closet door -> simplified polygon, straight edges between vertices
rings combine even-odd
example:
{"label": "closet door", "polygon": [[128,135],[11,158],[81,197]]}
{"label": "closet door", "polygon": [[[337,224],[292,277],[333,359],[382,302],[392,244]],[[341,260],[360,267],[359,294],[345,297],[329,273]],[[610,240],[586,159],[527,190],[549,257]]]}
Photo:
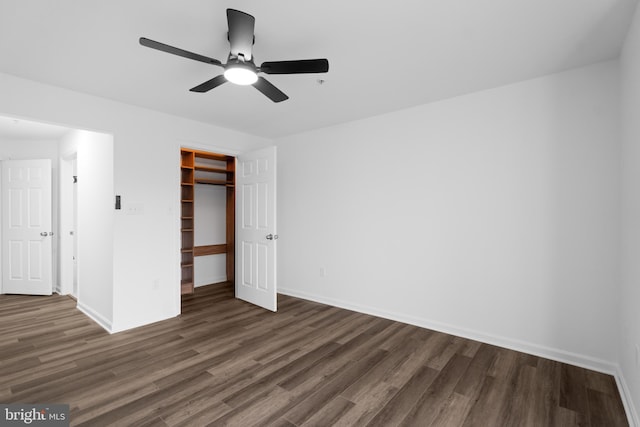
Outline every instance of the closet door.
{"label": "closet door", "polygon": [[236,297],[272,311],[277,311],[276,260],[277,241],[276,218],[276,147],[264,149],[238,156],[236,174],[236,264],[235,285]]}

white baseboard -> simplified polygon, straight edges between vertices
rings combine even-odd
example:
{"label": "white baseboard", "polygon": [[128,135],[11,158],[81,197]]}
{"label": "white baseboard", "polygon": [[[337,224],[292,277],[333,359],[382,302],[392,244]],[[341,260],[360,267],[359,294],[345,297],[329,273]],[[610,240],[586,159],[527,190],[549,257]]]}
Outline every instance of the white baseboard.
{"label": "white baseboard", "polygon": [[76,307],[79,310],[88,317],[99,325],[104,329],[111,334],[113,333],[112,326],[111,322],[98,313],[94,311],[94,310],[78,301]]}
{"label": "white baseboard", "polygon": [[640,419],[638,415],[638,412],[631,397],[631,394],[626,382],[625,378],[621,370],[620,366],[618,366],[615,378],[618,389],[627,417],[630,427],[640,427]]}
{"label": "white baseboard", "polygon": [[541,357],[607,374],[612,375],[616,381],[630,427],[640,427],[640,420],[624,378],[618,364],[587,356],[507,338],[446,324],[428,319],[414,317],[350,303],[343,301],[289,289],[278,288],[278,293],[371,315],[449,334]]}
{"label": "white baseboard", "polygon": [[538,345],[482,332],[439,322],[424,318],[419,318],[403,314],[355,304],[289,289],[278,288],[278,292],[287,295],[363,313],[425,328],[457,336],[530,354],[608,374],[616,375],[618,370],[616,364],[607,361],[562,350]]}

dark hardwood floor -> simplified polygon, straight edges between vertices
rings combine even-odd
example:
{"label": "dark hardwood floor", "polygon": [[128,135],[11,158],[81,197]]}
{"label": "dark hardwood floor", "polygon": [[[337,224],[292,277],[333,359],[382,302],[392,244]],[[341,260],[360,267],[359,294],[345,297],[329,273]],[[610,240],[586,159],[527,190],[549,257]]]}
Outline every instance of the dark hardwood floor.
{"label": "dark hardwood floor", "polygon": [[226,284],[197,288],[195,295],[183,299],[183,316],[110,336],[76,309],[74,300],[62,296],[40,297],[0,295],[0,403],[69,403],[72,425],[163,426],[250,425],[295,426],[399,426],[628,426],[614,379],[610,376],[537,357],[417,327],[280,295],[278,313],[271,313],[234,299],[231,285]]}

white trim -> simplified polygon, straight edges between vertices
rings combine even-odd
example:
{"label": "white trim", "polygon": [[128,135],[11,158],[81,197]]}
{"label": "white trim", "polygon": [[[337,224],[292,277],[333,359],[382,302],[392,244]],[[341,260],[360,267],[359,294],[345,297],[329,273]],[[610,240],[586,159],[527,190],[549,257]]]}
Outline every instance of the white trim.
{"label": "white trim", "polygon": [[359,305],[294,290],[279,288],[278,293],[313,301],[376,316],[433,330],[514,350],[557,361],[616,376],[617,370],[617,364],[604,360],[561,350],[485,333],[479,331],[458,327],[424,318],[420,318]]}
{"label": "white trim", "polygon": [[358,312],[388,319],[457,336],[530,354],[541,357],[611,375],[614,376],[630,427],[640,427],[640,420],[629,390],[619,365],[608,361],[548,347],[484,333],[479,331],[462,328],[427,319],[414,317],[369,307],[358,305],[335,299],[284,288],[278,288],[278,293]]}
{"label": "white trim", "polygon": [[73,271],[76,267],[72,258],[73,254],[73,237],[69,239],[68,231],[75,230],[74,225],[72,220],[76,202],[73,197],[74,185],[71,180],[73,176],[73,161],[77,159],[77,148],[75,148],[65,156],[60,156],[59,162],[58,206],[59,215],[58,218],[58,276],[59,280],[58,289],[60,294],[68,295],[73,294]]}
{"label": "white trim", "polygon": [[625,410],[630,427],[640,427],[640,418],[636,409],[629,389],[626,382],[620,366],[618,364],[616,374],[614,375],[620,396]]}
{"label": "white trim", "polygon": [[113,334],[111,322],[95,311],[94,310],[78,301],[75,307],[88,317],[95,322],[109,333]]}

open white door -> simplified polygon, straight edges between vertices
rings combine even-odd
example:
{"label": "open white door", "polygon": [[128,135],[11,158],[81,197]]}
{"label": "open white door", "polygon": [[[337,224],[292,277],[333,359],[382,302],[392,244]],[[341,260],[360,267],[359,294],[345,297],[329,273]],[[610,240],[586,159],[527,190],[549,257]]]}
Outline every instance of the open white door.
{"label": "open white door", "polygon": [[2,293],[45,295],[52,295],[52,241],[51,196],[51,162],[48,158],[41,160],[10,160],[2,162]]}
{"label": "open white door", "polygon": [[277,311],[276,266],[277,233],[276,226],[276,147],[271,147],[237,156],[236,183],[236,262],[235,285],[236,297],[272,311]]}

